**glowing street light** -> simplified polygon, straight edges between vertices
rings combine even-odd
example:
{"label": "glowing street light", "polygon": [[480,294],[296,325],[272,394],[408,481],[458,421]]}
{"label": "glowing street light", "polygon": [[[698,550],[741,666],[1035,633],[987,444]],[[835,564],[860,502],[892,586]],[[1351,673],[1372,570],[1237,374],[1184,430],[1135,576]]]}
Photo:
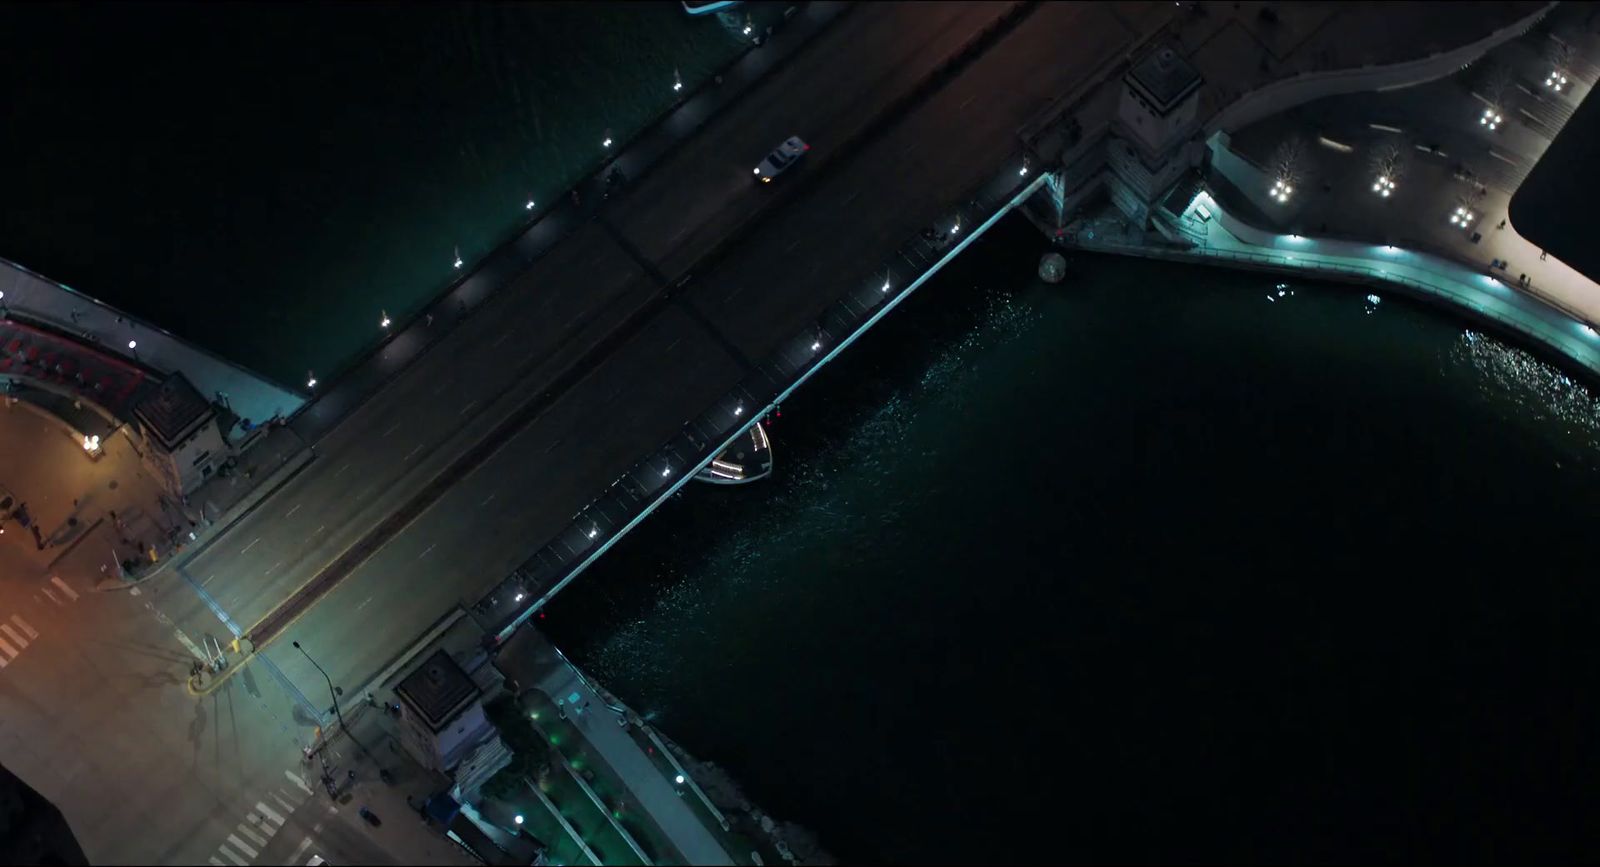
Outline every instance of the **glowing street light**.
{"label": "glowing street light", "polygon": [[1372,188],[1373,192],[1385,198],[1389,197],[1395,188],[1395,182],[1393,178],[1386,174],[1382,174],[1376,178]]}
{"label": "glowing street light", "polygon": [[1463,228],[1467,228],[1476,219],[1476,215],[1470,210],[1462,206],[1457,206],[1449,219],[1451,224]]}
{"label": "glowing street light", "polygon": [[1480,118],[1480,125],[1486,126],[1491,131],[1496,130],[1499,124],[1503,122],[1503,116],[1497,112],[1494,108],[1490,107],[1485,109],[1484,113]]}
{"label": "glowing street light", "polygon": [[459,245],[455,249],[453,267],[457,269],[461,268],[464,263],[459,253]]}
{"label": "glowing street light", "polygon": [[675,775],[675,784],[681,785],[685,783],[685,776],[681,774]]}
{"label": "glowing street light", "polygon": [[514,816],[514,823],[519,826],[523,824],[525,820],[523,815],[519,814]]}
{"label": "glowing street light", "polygon": [[961,227],[959,218],[957,218],[952,225],[951,234],[959,234]]}
{"label": "glowing street light", "polygon": [[529,199],[525,205],[525,210],[533,210],[536,204],[534,199]]}
{"label": "glowing street light", "polygon": [[1558,93],[1562,91],[1568,82],[1567,77],[1558,70],[1552,70],[1549,74],[1544,82],[1545,86],[1553,90]]}
{"label": "glowing street light", "polygon": [[672,89],[676,92],[681,91],[683,86],[679,72],[675,67],[674,74],[674,83]]}
{"label": "glowing street light", "polygon": [[127,345],[130,350],[136,349],[137,345],[137,340],[129,340]]}
{"label": "glowing street light", "polygon": [[661,474],[663,478],[670,477],[672,471],[670,467],[664,467]]}
{"label": "glowing street light", "polygon": [[880,288],[880,292],[886,293],[890,290],[891,286],[891,281],[888,279],[886,279]]}
{"label": "glowing street light", "polygon": [[1293,191],[1292,186],[1284,179],[1276,180],[1270,193],[1271,197],[1281,204],[1287,202]]}
{"label": "glowing street light", "polygon": [[99,435],[85,435],[82,444],[85,451],[91,454],[100,449],[101,443]]}
{"label": "glowing street light", "polygon": [[308,371],[307,389],[314,389],[317,384],[317,380],[312,372]]}
{"label": "glowing street light", "polygon": [[587,532],[587,537],[592,540],[597,537],[599,531],[597,527],[593,527]]}
{"label": "glowing street light", "polygon": [[381,310],[380,327],[385,329],[389,328],[391,324],[391,320],[386,311]]}
{"label": "glowing street light", "polygon": [[733,414],[737,417],[741,417],[743,413],[744,409],[741,404],[741,406],[736,406]]}
{"label": "glowing street light", "polygon": [[811,347],[812,351],[819,351],[822,345],[820,341],[814,341]]}
{"label": "glowing street light", "polygon": [[611,132],[608,128],[604,134],[602,145],[605,148],[609,148],[613,142]]}
{"label": "glowing street light", "polygon": [[753,28],[751,15],[747,13],[746,20],[742,31],[743,35],[747,36],[751,35]]}

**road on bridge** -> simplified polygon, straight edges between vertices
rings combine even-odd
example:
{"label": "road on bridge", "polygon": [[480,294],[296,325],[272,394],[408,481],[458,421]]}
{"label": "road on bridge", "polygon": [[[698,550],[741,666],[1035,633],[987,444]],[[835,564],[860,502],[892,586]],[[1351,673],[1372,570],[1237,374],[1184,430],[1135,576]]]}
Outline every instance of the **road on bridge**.
{"label": "road on bridge", "polygon": [[[633,462],[676,431],[742,376],[741,358],[762,358],[886,258],[893,249],[1017,153],[1016,129],[1055,96],[1117,58],[1171,15],[1170,3],[1042,4],[987,51],[925,93],[917,87],[974,36],[1007,12],[1007,4],[863,4],[715,119],[641,180],[532,265],[389,385],[316,443],[316,462],[177,574],[160,577],[140,598],[119,594],[100,604],[127,614],[113,632],[130,646],[177,649],[161,611],[191,634],[228,634],[211,607],[188,584],[203,588],[239,627],[248,628],[272,613],[410,503],[415,519],[387,529],[368,554],[338,570],[338,582],[292,609],[265,655],[289,680],[286,688],[256,665],[207,702],[234,701],[226,723],[160,681],[125,697],[140,707],[103,742],[66,723],[82,684],[155,676],[108,651],[60,663],[63,669],[27,681],[26,698],[38,713],[8,739],[46,758],[68,752],[98,769],[100,811],[84,842],[92,860],[201,863],[233,829],[239,814],[280,784],[294,756],[283,732],[309,727],[303,695],[320,711],[327,685],[288,641],[305,643],[344,689],[356,690],[400,653],[450,605],[473,600],[497,583]],[[814,144],[805,164],[766,188],[751,184],[750,166],[778,141],[795,133]],[[693,271],[683,290],[665,301],[659,274],[674,282]],[[194,745],[215,736],[214,755],[202,763]],[[915,91],[919,99],[886,119],[883,114]]]}

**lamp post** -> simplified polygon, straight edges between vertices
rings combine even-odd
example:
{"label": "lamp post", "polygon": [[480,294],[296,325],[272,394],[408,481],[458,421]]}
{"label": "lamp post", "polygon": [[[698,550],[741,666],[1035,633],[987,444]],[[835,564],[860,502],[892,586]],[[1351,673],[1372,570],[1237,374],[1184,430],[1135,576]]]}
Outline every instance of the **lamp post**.
{"label": "lamp post", "polygon": [[338,702],[339,691],[335,686],[326,672],[297,641],[293,641],[292,646],[303,654],[324,677],[328,684],[333,702],[334,709],[342,730],[349,734],[349,730],[343,718]]}

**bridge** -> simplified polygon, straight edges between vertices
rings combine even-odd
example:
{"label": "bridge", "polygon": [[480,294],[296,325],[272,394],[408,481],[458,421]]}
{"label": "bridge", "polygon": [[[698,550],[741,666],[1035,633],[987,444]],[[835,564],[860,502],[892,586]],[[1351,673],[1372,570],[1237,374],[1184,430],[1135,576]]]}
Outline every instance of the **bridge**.
{"label": "bridge", "polygon": [[[301,744],[312,723],[327,721],[327,685],[358,696],[450,607],[464,603],[484,625],[505,637],[659,505],[752,431],[767,413],[1050,177],[1018,132],[1067,93],[1084,93],[1123,72],[1127,59],[1176,26],[1173,4],[908,3],[859,5],[815,2],[796,14],[830,21],[810,44],[785,48],[780,33],[761,50],[787,53],[767,70],[715,114],[683,115],[675,147],[653,138],[624,146],[612,165],[633,179],[608,197],[599,185],[587,186],[467,273],[442,301],[450,312],[411,322],[361,368],[324,384],[288,425],[310,448],[272,493],[134,597],[117,594],[97,645],[173,648],[172,634],[237,636],[253,656],[195,708],[158,701],[119,678],[140,659],[97,646],[81,648],[50,680],[72,683],[124,729],[111,738],[92,721],[39,708],[12,721],[0,749],[38,765],[18,768],[31,780],[50,775],[54,755],[100,771],[89,794],[84,774],[60,774],[69,797],[56,793],[94,860],[200,862],[230,829],[229,805],[249,802],[265,779],[283,782],[286,744]],[[777,142],[796,133],[814,145],[804,162],[771,185],[751,185],[749,168]],[[202,734],[229,718],[235,755],[212,760],[197,753]],[[291,641],[315,649],[329,679],[292,648]],[[60,696],[41,681],[30,694]]]}

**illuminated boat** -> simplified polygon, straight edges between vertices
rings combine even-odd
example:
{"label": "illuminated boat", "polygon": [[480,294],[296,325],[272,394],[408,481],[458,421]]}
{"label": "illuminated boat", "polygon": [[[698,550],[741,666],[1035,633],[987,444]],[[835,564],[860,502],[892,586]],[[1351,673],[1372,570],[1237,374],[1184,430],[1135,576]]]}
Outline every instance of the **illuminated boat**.
{"label": "illuminated boat", "polygon": [[758,423],[751,427],[694,477],[698,480],[715,484],[730,485],[741,484],[764,478],[771,474],[773,462],[771,446],[762,424]]}

